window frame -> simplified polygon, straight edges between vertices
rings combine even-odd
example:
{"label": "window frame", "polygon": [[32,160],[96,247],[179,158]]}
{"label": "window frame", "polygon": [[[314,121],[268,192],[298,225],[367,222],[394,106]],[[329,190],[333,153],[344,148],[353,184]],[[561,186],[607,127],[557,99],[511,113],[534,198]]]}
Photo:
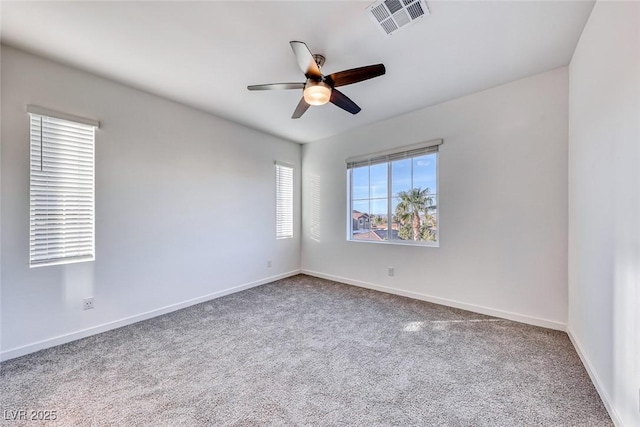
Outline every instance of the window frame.
{"label": "window frame", "polygon": [[[440,189],[440,152],[439,147],[443,142],[442,138],[425,142],[361,156],[346,158],[347,170],[347,217],[346,238],[347,242],[425,247],[440,247],[440,205],[439,201]],[[392,185],[393,181],[392,166],[393,162],[402,158],[413,159],[428,154],[436,154],[436,213],[437,223],[435,241],[420,241],[396,239],[380,240],[362,240],[353,238],[353,171],[357,166],[349,166],[358,163],[362,166],[369,160],[369,167],[378,164],[385,164],[387,168],[387,226],[387,236],[393,220],[389,221],[393,216],[392,208],[393,202]],[[409,154],[418,150],[426,150],[421,153],[413,155]],[[380,160],[386,157],[388,160]],[[371,188],[371,181],[368,186]]]}
{"label": "window frame", "polygon": [[[29,128],[29,267],[33,268],[96,261],[95,231],[95,184],[96,130],[100,128],[98,121],[58,112],[31,105],[27,105]],[[43,161],[45,144],[43,137],[44,123],[52,134],[48,138],[49,163],[51,169],[45,172],[41,163],[40,170],[33,167],[38,157]],[[51,206],[62,210],[63,214],[58,214],[56,219],[38,214],[36,210]],[[73,233],[77,235],[72,238],[53,236],[49,229],[54,227],[62,231],[55,234]],[[84,157],[76,166],[71,167],[64,163],[74,156]],[[51,197],[76,199],[70,202],[55,200],[53,204],[43,200]],[[86,168],[80,176],[73,170],[77,167]],[[62,191],[58,188],[62,182],[71,191]],[[44,246],[35,242],[39,238],[45,241]],[[48,244],[57,247],[58,251],[50,250]],[[91,159],[87,161],[85,153],[90,153]],[[60,132],[68,132],[66,137],[61,137]],[[50,186],[50,182],[57,183],[58,187]],[[89,210],[78,214],[78,209]],[[71,213],[64,212],[68,207]],[[86,146],[90,142],[90,151]],[[67,223],[68,217],[73,223]]]}
{"label": "window frame", "polygon": [[[275,201],[276,207],[275,211],[276,221],[276,231],[275,235],[277,240],[294,239],[294,222],[294,201],[295,169],[294,165],[279,161],[275,161]],[[282,168],[290,170],[291,177],[290,194],[290,201],[285,201],[286,206],[281,205],[281,198],[280,193],[281,191],[280,168]],[[286,224],[282,227],[280,223],[282,217],[290,217],[290,224]],[[280,213],[280,208],[285,208],[290,209],[290,212]],[[281,233],[280,228],[288,228],[284,231],[291,231],[288,233]]]}

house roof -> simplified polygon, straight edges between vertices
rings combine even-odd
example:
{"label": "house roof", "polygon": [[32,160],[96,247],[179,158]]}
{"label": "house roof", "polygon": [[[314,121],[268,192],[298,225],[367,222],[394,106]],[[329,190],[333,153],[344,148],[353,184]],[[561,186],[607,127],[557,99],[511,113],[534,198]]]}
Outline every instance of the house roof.
{"label": "house roof", "polygon": [[352,218],[355,219],[359,219],[364,216],[369,217],[371,216],[369,214],[360,212],[356,210],[354,210],[352,214]]}
{"label": "house roof", "polygon": [[367,231],[369,232],[359,233],[354,233],[353,235],[353,239],[356,240],[379,240],[379,241],[383,240],[376,232],[372,231]]}

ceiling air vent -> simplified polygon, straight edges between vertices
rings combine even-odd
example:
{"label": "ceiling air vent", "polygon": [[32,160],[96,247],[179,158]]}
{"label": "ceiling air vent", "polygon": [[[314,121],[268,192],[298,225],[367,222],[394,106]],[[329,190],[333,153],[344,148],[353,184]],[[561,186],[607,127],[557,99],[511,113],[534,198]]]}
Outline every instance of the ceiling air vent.
{"label": "ceiling air vent", "polygon": [[367,12],[376,25],[385,35],[391,35],[400,29],[404,28],[419,18],[429,15],[429,10],[424,0],[379,0],[367,8]]}

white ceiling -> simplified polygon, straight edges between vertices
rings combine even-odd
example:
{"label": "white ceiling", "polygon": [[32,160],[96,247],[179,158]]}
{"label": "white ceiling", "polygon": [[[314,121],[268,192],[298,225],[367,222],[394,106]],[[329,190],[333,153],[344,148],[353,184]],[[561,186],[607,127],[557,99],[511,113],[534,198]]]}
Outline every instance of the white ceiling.
{"label": "white ceiling", "polygon": [[[1,34],[3,42],[195,107],[263,131],[302,143],[324,138],[357,127],[555,68],[567,65],[593,5],[593,1],[427,1],[432,14],[387,38],[366,15],[367,2],[358,1],[158,2],[20,2],[2,1]],[[250,84],[305,81],[289,46],[289,40],[305,40],[312,52],[326,55],[324,74],[376,63],[384,63],[388,72],[384,76],[341,88],[342,92],[359,104],[363,111],[354,116],[330,104],[311,108],[300,120],[289,119],[301,96],[300,90],[249,92],[245,87]]]}

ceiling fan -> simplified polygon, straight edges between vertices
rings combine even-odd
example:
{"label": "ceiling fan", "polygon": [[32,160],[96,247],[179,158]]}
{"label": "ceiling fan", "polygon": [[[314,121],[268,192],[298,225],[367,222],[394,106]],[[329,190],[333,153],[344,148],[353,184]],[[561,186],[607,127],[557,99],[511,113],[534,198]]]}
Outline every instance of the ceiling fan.
{"label": "ceiling fan", "polygon": [[360,112],[361,108],[349,98],[336,88],[380,76],[385,74],[385,68],[383,64],[378,64],[351,69],[324,76],[320,70],[325,61],[325,57],[321,55],[312,55],[306,44],[299,41],[291,41],[290,44],[295,55],[299,66],[307,78],[306,82],[298,83],[282,83],[251,85],[247,87],[249,91],[260,90],[303,89],[303,96],[292,115],[292,119],[298,119],[306,112],[310,105],[322,105],[329,102],[353,114]]}

